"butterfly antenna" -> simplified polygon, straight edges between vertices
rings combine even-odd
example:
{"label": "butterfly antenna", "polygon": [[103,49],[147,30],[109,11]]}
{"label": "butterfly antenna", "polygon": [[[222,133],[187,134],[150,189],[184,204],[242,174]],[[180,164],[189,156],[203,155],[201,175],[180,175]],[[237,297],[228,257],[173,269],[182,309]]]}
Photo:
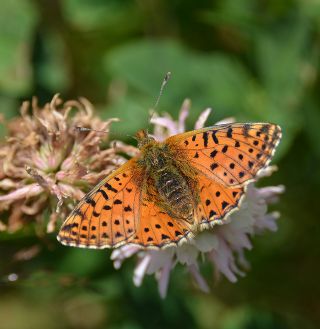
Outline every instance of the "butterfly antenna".
{"label": "butterfly antenna", "polygon": [[152,109],[151,116],[150,114],[149,122],[151,122],[151,120],[155,113],[155,109],[156,109],[159,103],[161,97],[163,93],[165,87],[169,80],[170,80],[171,76],[171,72],[167,72],[162,82],[158,96],[154,105]]}
{"label": "butterfly antenna", "polygon": [[171,72],[167,72],[162,82],[160,89],[159,94],[157,98],[154,106],[153,109],[156,109],[159,103],[161,97],[163,93],[163,91],[166,85],[170,79],[171,77]]}

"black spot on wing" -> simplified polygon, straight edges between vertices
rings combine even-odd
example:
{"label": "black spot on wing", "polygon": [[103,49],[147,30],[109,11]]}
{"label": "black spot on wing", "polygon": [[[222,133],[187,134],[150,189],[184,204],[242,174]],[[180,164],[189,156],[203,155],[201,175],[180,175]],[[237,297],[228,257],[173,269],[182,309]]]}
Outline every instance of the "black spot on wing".
{"label": "black spot on wing", "polygon": [[212,133],[212,138],[215,144],[219,144],[219,141],[216,135],[217,131],[215,130],[213,130]]}
{"label": "black spot on wing", "polygon": [[214,210],[210,210],[209,217],[211,218],[217,214]]}
{"label": "black spot on wing", "polygon": [[221,205],[222,205],[222,209],[224,209],[230,204],[228,202],[224,201],[223,201]]}
{"label": "black spot on wing", "polygon": [[98,189],[98,191],[96,192],[101,193],[105,200],[108,200],[109,199],[107,193],[102,189]]}
{"label": "black spot on wing", "polygon": [[203,135],[204,147],[207,147],[208,145],[208,132],[204,132]]}
{"label": "black spot on wing", "polygon": [[222,149],[222,153],[226,153],[228,149],[228,145],[225,145]]}
{"label": "black spot on wing", "polygon": [[104,186],[109,190],[115,193],[119,192],[118,191],[117,189],[113,188],[113,186],[108,183],[107,182]]}
{"label": "black spot on wing", "polygon": [[217,155],[218,151],[217,150],[213,150],[210,154],[210,157],[213,158]]}
{"label": "black spot on wing", "polygon": [[96,205],[96,203],[91,197],[87,196],[85,199],[85,202],[89,204],[93,207],[97,206]]}
{"label": "black spot on wing", "polygon": [[218,164],[216,163],[212,163],[210,166],[211,170],[213,170],[217,168],[218,166]]}

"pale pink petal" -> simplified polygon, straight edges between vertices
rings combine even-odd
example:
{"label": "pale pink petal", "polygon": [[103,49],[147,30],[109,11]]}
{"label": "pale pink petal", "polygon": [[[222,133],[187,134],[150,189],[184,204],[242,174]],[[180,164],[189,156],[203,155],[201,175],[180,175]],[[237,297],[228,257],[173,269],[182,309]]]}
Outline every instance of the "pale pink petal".
{"label": "pale pink petal", "polygon": [[235,250],[239,250],[243,248],[246,249],[250,250],[252,247],[252,245],[248,236],[245,231],[237,230],[239,231],[230,229],[229,231],[227,230],[224,231],[223,237],[229,244]]}
{"label": "pale pink petal", "polygon": [[216,125],[234,123],[236,121],[234,117],[229,117],[227,118],[226,118],[215,123]]}
{"label": "pale pink petal", "polygon": [[32,156],[32,165],[38,169],[43,170],[41,171],[46,171],[48,169],[48,165],[46,161],[37,153],[34,153]]}
{"label": "pale pink petal", "polygon": [[278,195],[284,193],[285,189],[286,188],[282,185],[278,185],[280,186],[272,186],[261,188],[258,189],[258,191],[259,197],[263,198],[268,204],[277,202],[279,198],[278,199]]}
{"label": "pale pink petal", "polygon": [[212,110],[211,108],[207,108],[206,110],[201,113],[198,119],[195,124],[195,127],[194,127],[196,130],[204,127],[206,121],[210,114]]}
{"label": "pale pink petal", "polygon": [[175,251],[176,251],[174,247],[170,247],[163,250],[152,250],[148,252],[151,256],[151,261],[149,265],[147,270],[147,274],[151,274],[156,272],[165,265],[169,261],[174,257]]}
{"label": "pale pink petal", "polygon": [[272,175],[272,174],[278,170],[278,167],[274,165],[270,165],[272,166],[269,166],[260,170],[258,176],[257,174],[257,178],[268,177]]}
{"label": "pale pink petal", "polygon": [[204,230],[206,231],[203,231],[196,236],[193,242],[200,251],[205,253],[210,251],[213,249],[217,249],[218,247],[218,240],[215,234],[212,232],[208,230]]}
{"label": "pale pink petal", "polygon": [[273,212],[264,216],[255,223],[255,232],[257,233],[261,233],[267,229],[273,232],[277,231],[277,224],[276,222],[280,215],[278,212]]}
{"label": "pale pink petal", "polygon": [[208,293],[210,292],[210,289],[207,283],[201,274],[197,265],[195,264],[191,264],[193,265],[189,265],[188,268],[189,272],[190,272],[197,283],[199,287],[203,292]]}
{"label": "pale pink petal", "polygon": [[172,267],[172,262],[170,261],[168,261],[162,268],[159,272],[157,279],[158,281],[158,287],[160,296],[164,299],[166,297],[168,286],[170,276],[170,272]]}
{"label": "pale pink petal", "polygon": [[156,118],[152,118],[151,121],[152,124],[159,125],[164,127],[167,129],[170,136],[173,135],[177,134],[179,132],[176,124],[173,120],[168,118],[162,117],[158,117]]}
{"label": "pale pink petal", "polygon": [[134,284],[137,286],[141,286],[142,282],[148,266],[151,260],[151,258],[150,254],[146,254],[145,256],[141,258],[139,262],[134,271],[133,280]]}
{"label": "pale pink petal", "polygon": [[13,201],[19,199],[26,198],[30,197],[35,196],[43,192],[43,188],[37,184],[30,184],[30,185],[20,188],[8,194],[0,196],[0,201]]}
{"label": "pale pink petal", "polygon": [[73,168],[75,160],[73,156],[70,156],[66,158],[62,163],[60,167],[61,171],[67,172]]}
{"label": "pale pink petal", "polygon": [[178,133],[183,133],[185,130],[185,121],[189,114],[189,111],[191,106],[191,102],[189,99],[185,99],[183,103],[180,111],[178,124],[177,127]]}
{"label": "pale pink petal", "polygon": [[178,261],[182,264],[190,265],[195,263],[199,253],[198,249],[193,246],[193,245],[185,243],[178,248],[176,250],[176,254]]}
{"label": "pale pink petal", "polygon": [[119,269],[121,266],[124,260],[130,257],[142,249],[138,247],[131,245],[125,245],[115,250],[114,249],[110,257],[112,261],[113,259],[115,269]]}
{"label": "pale pink petal", "polygon": [[220,272],[225,275],[226,278],[233,283],[237,281],[237,277],[236,277],[235,273],[237,270],[235,263],[234,257],[231,250],[227,245],[221,238],[219,241],[219,251],[213,250],[208,254],[208,258],[213,262],[215,266],[215,270],[217,274]]}

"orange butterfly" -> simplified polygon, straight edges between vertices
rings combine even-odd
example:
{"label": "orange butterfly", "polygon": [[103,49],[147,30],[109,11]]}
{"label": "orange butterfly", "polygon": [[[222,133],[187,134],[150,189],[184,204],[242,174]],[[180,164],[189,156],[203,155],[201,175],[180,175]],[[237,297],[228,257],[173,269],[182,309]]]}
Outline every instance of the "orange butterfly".
{"label": "orange butterfly", "polygon": [[279,126],[267,123],[234,123],[217,125],[172,136],[163,142],[157,142],[143,130],[137,133],[138,145],[141,152],[139,156],[130,160],[106,178],[82,199],[63,224],[57,238],[62,244],[88,248],[115,248],[125,244],[135,244],[145,248],[160,248],[173,245],[179,245],[200,231],[213,225],[222,223],[230,213],[238,208],[245,192],[245,188],[270,161],[281,138],[281,130]]}

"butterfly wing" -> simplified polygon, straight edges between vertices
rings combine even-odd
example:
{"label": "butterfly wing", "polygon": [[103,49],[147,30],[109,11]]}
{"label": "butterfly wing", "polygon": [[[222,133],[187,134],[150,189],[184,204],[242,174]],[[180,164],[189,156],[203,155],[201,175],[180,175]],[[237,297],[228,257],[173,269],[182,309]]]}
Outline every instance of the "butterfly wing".
{"label": "butterfly wing", "polygon": [[238,209],[244,195],[245,189],[244,187],[228,187],[214,180],[207,178],[204,174],[200,174],[197,178],[199,189],[199,202],[196,209],[197,219],[201,231],[202,230],[216,224],[221,224],[234,210]]}
{"label": "butterfly wing", "polygon": [[82,199],[63,224],[57,237],[62,244],[87,248],[115,248],[127,242],[135,236],[138,224],[140,199],[142,180],[138,168],[134,159],[132,159],[106,178]]}
{"label": "butterfly wing", "polygon": [[153,249],[157,249],[165,247],[179,245],[193,236],[191,225],[185,221],[173,218],[154,202],[149,199],[147,190],[142,197],[142,200],[140,208],[139,226],[136,233],[136,236],[129,242],[144,248]]}
{"label": "butterfly wing", "polygon": [[173,136],[167,139],[166,142],[174,153],[175,159],[182,159],[188,163],[209,178],[214,180],[226,186],[242,186],[248,183],[258,174],[260,170],[268,165],[281,138],[281,128],[277,125],[266,123],[234,123],[228,124],[218,125]]}
{"label": "butterfly wing", "polygon": [[244,187],[228,187],[214,180],[208,178],[204,175],[200,173],[196,178],[199,190],[199,201],[195,210],[195,215],[197,222],[194,226],[182,219],[173,218],[159,206],[150,197],[151,193],[148,189],[144,188],[139,214],[139,225],[134,238],[128,242],[149,249],[156,249],[171,246],[179,245],[191,238],[198,229],[202,230],[214,224],[221,224],[227,214],[231,214],[233,210],[238,209],[244,193]]}

